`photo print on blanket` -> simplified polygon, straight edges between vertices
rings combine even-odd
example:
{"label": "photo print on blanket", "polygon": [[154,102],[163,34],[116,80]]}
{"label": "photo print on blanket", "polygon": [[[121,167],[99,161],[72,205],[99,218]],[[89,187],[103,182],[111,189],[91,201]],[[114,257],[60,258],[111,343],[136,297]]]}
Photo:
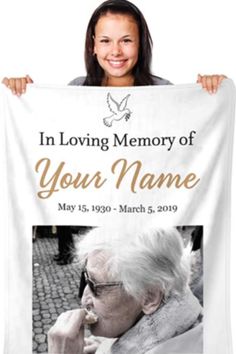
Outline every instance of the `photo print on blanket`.
{"label": "photo print on blanket", "polygon": [[[133,230],[129,230],[125,224],[117,232],[118,239],[123,241],[123,234],[125,234],[126,242],[120,242],[119,247],[115,247],[115,235],[111,234],[108,238],[104,238],[104,227],[99,228],[99,240],[91,230],[98,229],[88,226],[33,226],[33,299],[32,324],[33,352],[39,353],[48,351],[47,336],[48,332],[61,314],[67,311],[82,308],[86,305],[83,298],[85,288],[87,284],[84,275],[87,261],[83,261],[81,246],[86,241],[92,252],[96,249],[110,248],[111,263],[120,254],[124,255],[120,260],[124,267],[124,262],[133,264],[132,277],[136,278],[140,272],[141,263],[137,261],[141,255],[147,263],[151,252],[154,256],[153,269],[158,275],[160,265],[163,278],[170,276],[171,261],[177,269],[173,278],[177,282],[154,313],[148,317],[144,317],[135,323],[125,336],[128,337],[129,350],[126,346],[127,338],[121,337],[112,343],[111,351],[119,345],[119,352],[135,352],[146,353],[149,349],[156,350],[160,345],[171,346],[172,338],[181,348],[188,347],[194,348],[193,335],[195,330],[199,353],[202,352],[203,304],[203,226],[184,226],[176,227],[174,231],[170,228],[154,228],[154,236],[147,225],[143,229],[144,237],[151,242],[151,250],[146,251],[147,244],[141,245],[131,253],[134,240]],[[100,290],[108,304],[112,290],[108,288]],[[98,322],[87,329],[86,337],[90,337],[92,331],[99,331],[95,326],[103,326]],[[156,244],[156,250],[152,241],[153,236],[161,238]],[[99,309],[94,305],[93,310],[99,319]],[[177,247],[182,255],[180,265],[179,263]],[[109,324],[113,321],[112,315],[106,320]],[[145,270],[139,276],[146,277]],[[145,322],[153,320],[153,325]],[[101,275],[103,268],[99,268],[99,272]],[[126,260],[127,249],[130,249]],[[114,300],[115,293],[114,289],[112,295]],[[129,272],[128,266],[124,271]],[[150,263],[150,272],[153,267]],[[173,247],[172,251],[167,247]],[[163,266],[170,268],[165,270]],[[119,275],[115,275],[118,281]],[[120,301],[124,301],[124,295]],[[164,246],[163,251],[159,249]],[[152,282],[156,281],[154,276]],[[116,319],[116,312],[113,317]]]}

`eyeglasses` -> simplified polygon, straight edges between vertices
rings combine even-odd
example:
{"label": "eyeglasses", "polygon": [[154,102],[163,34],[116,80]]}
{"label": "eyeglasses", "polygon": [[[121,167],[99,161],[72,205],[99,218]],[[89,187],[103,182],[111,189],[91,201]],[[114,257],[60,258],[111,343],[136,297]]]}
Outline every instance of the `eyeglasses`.
{"label": "eyeglasses", "polygon": [[94,296],[99,297],[97,296],[101,295],[101,290],[105,288],[110,287],[122,286],[122,282],[114,282],[100,283],[96,283],[91,279],[90,279],[87,271],[86,269],[82,272],[84,273],[85,281]]}

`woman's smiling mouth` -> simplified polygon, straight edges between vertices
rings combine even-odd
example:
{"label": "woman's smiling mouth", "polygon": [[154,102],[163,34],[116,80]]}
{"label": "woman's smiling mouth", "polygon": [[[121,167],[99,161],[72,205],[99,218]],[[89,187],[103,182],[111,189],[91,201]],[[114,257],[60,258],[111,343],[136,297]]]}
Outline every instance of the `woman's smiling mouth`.
{"label": "woman's smiling mouth", "polygon": [[114,68],[120,68],[122,67],[126,64],[127,60],[108,60],[109,65]]}

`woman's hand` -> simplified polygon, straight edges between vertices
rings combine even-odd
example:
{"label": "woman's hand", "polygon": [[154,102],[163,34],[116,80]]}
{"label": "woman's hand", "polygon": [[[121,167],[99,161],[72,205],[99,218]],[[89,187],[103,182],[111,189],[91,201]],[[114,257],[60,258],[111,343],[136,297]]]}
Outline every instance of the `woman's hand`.
{"label": "woman's hand", "polygon": [[83,354],[94,354],[98,348],[102,341],[101,336],[100,338],[92,336],[88,336],[90,337],[85,338],[85,345]]}
{"label": "woman's hand", "polygon": [[26,77],[16,78],[9,78],[5,77],[2,81],[2,83],[6,85],[12,92],[14,94],[18,96],[19,96],[27,91],[26,90],[27,84],[32,83],[33,83],[33,81],[29,75],[24,76]]}
{"label": "woman's hand", "polygon": [[57,320],[53,327],[49,330],[48,335],[48,354],[83,354],[84,346],[84,329],[83,322],[85,318],[86,313],[84,309],[74,310],[65,312],[60,315]]}
{"label": "woman's hand", "polygon": [[198,74],[197,83],[200,83],[204,89],[210,93],[210,94],[215,93],[216,93],[222,81],[226,78],[228,78],[224,75],[202,75]]}

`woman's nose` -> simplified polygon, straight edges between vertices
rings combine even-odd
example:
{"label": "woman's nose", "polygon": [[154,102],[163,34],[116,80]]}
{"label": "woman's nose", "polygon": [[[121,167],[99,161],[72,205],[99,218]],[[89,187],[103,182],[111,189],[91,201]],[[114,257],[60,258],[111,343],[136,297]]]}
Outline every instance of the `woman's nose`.
{"label": "woman's nose", "polygon": [[112,55],[115,56],[119,56],[121,53],[121,48],[119,43],[114,42],[112,48]]}
{"label": "woman's nose", "polygon": [[90,289],[89,288],[87,284],[86,287],[85,287],[81,301],[83,307],[88,307],[92,306],[93,302],[93,301]]}

